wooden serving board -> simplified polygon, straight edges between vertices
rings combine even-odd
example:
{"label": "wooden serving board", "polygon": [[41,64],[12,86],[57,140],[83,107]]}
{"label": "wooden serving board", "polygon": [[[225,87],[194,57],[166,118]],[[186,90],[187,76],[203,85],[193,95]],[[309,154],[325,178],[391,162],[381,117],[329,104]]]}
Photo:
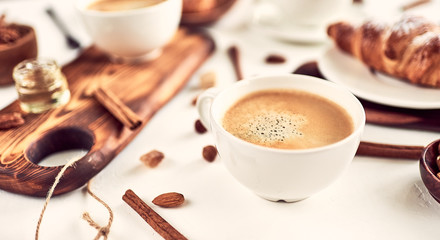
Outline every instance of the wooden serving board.
{"label": "wooden serving board", "polygon": [[[161,56],[153,61],[140,64],[121,64],[111,63],[104,54],[93,47],[85,50],[77,59],[62,69],[68,80],[72,96],[70,102],[63,107],[40,114],[25,114],[25,124],[17,128],[0,132],[0,188],[11,192],[35,196],[45,196],[53,183],[56,176],[63,166],[48,167],[37,165],[43,158],[54,152],[71,149],[88,149],[88,153],[73,166],[67,169],[53,193],[57,195],[71,191],[83,185],[99,172],[136,136],[151,117],[181,89],[200,65],[208,58],[215,48],[214,43],[210,37],[200,32],[196,32],[181,28],[171,42],[164,48]],[[143,125],[133,131],[124,126],[93,98],[84,94],[94,85],[99,84],[103,88],[111,91],[143,120]],[[19,102],[15,101],[4,109],[0,113],[20,111]]]}

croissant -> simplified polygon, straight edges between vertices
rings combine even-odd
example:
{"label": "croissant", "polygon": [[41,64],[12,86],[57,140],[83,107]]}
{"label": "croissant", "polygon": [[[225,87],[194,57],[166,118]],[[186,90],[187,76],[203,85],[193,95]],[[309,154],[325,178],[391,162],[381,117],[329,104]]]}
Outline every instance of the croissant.
{"label": "croissant", "polygon": [[422,17],[416,16],[405,15],[398,21],[391,25],[382,22],[372,21],[367,21],[359,26],[355,26],[347,22],[339,22],[329,25],[327,29],[328,36],[333,39],[335,43],[341,50],[350,54],[357,58],[370,67],[376,70],[409,82],[415,84],[429,87],[440,88],[440,27],[433,23]]}

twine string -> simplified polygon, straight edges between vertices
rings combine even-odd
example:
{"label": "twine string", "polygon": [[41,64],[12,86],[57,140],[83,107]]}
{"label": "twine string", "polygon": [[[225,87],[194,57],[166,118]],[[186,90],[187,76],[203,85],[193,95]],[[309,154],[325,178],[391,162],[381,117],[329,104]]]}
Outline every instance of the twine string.
{"label": "twine string", "polygon": [[41,212],[39,218],[36,229],[35,240],[38,240],[39,238],[39,231],[44,214],[48,204],[53,194],[55,189],[64,173],[70,166],[74,165],[75,162],[79,160],[80,159],[74,158],[73,158],[65,165],[63,167],[60,171],[55,178],[55,180],[51,187],[46,196],[45,203]]}
{"label": "twine string", "polygon": [[108,210],[109,214],[109,218],[108,222],[106,226],[102,227],[91,218],[89,213],[88,212],[84,212],[82,216],[84,220],[86,220],[89,224],[91,226],[98,230],[98,232],[94,240],[99,240],[102,236],[104,240],[107,240],[113,220],[113,212],[107,203],[105,202],[93,193],[90,188],[91,183],[91,179],[87,185],[87,192],[96,200],[100,203]]}
{"label": "twine string", "polygon": [[[109,214],[109,218],[107,226],[102,227],[91,218],[89,212],[84,212],[82,216],[84,220],[86,220],[89,224],[91,226],[98,230],[97,236],[93,239],[97,240],[103,237],[104,240],[107,240],[113,220],[113,212],[107,203],[106,203],[92,192],[90,188],[91,180],[87,183],[87,192],[96,200],[100,203],[108,210]],[[79,159],[74,158],[65,165],[63,167],[57,175],[54,182],[51,187],[46,196],[45,203],[41,212],[39,218],[36,229],[35,240],[39,240],[39,232],[43,217],[48,205],[56,187],[60,181],[61,178],[67,169],[75,164]]]}

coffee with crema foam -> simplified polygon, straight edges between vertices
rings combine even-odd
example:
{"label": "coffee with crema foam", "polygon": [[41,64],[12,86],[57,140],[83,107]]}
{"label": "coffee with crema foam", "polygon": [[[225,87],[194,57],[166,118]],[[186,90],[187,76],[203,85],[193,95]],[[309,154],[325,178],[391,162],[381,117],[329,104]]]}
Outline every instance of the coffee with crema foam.
{"label": "coffee with crema foam", "polygon": [[97,0],[88,5],[87,9],[101,11],[120,11],[136,9],[143,8],[158,4],[167,0]]}
{"label": "coffee with crema foam", "polygon": [[276,89],[272,90],[265,90],[252,93],[240,99],[231,107],[227,111],[222,121],[222,124],[225,130],[237,137],[248,142],[263,146],[284,149],[305,149],[323,146],[331,144],[341,140],[350,135],[354,130],[353,122],[347,111],[337,104],[330,100],[317,95],[303,91],[295,90]]}

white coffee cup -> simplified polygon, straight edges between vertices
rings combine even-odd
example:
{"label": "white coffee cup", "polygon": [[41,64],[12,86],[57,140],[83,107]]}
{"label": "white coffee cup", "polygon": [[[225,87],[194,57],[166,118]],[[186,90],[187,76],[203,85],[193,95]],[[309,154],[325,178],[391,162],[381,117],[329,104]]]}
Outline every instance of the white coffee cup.
{"label": "white coffee cup", "polygon": [[171,40],[177,30],[180,21],[182,8],[182,0],[166,0],[157,4],[146,7],[128,10],[114,11],[101,11],[88,9],[88,6],[96,0],[78,0],[76,7],[80,13],[87,30],[96,46],[108,54],[113,60],[127,62],[149,60],[153,59],[160,55],[161,49],[164,46]]}
{"label": "white coffee cup", "polygon": [[[200,95],[197,102],[197,108],[202,122],[213,134],[219,155],[229,171],[238,181],[258,195],[266,199],[274,201],[282,200],[290,202],[304,199],[322,190],[341,177],[351,162],[357,150],[365,124],[365,113],[363,107],[356,97],[343,87],[331,82],[316,78],[302,75],[287,74],[261,77],[240,81],[221,91],[215,88],[209,89]],[[236,137],[224,129],[222,125],[222,119],[228,109],[241,98],[250,93],[267,89],[292,89],[301,90],[319,95],[334,102],[347,111],[354,124],[354,131],[347,137],[335,143],[320,147],[298,150],[288,150],[265,147],[250,143]]]}
{"label": "white coffee cup", "polygon": [[340,15],[352,2],[352,0],[272,0],[271,2],[277,6],[284,17],[283,20],[287,21],[293,25],[308,27],[322,27],[326,25],[332,21]]}

